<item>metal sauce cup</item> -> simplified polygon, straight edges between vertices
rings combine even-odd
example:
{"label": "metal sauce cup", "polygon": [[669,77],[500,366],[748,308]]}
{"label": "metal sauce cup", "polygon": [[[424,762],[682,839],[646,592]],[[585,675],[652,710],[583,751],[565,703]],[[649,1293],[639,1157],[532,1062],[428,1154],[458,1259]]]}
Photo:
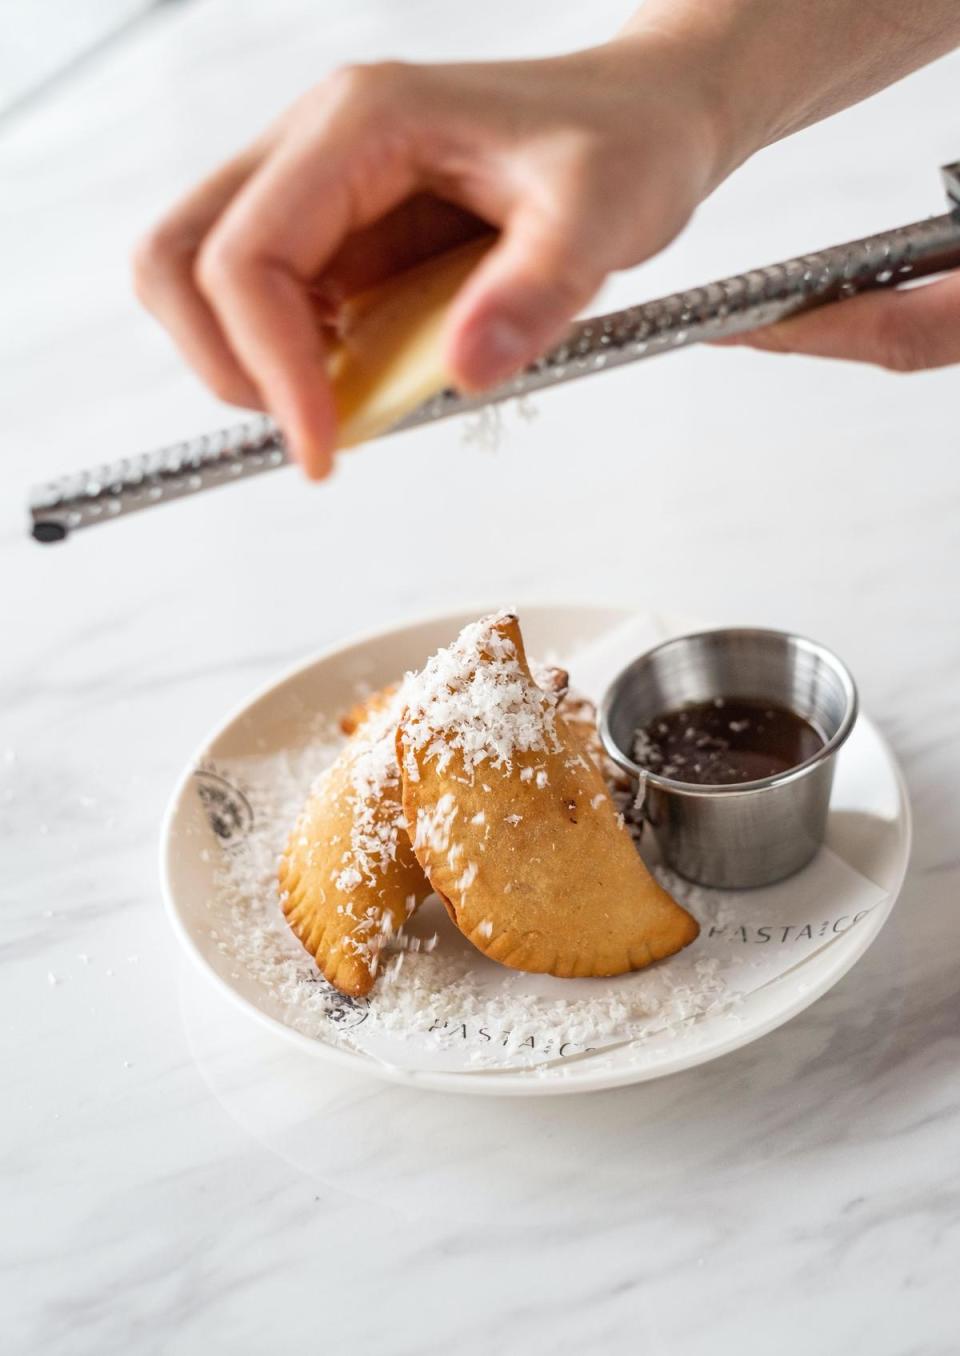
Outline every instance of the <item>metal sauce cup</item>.
{"label": "metal sauce cup", "polygon": [[[793,874],[809,862],[823,842],[837,752],[855,725],[858,703],[856,687],[848,670],[829,650],[802,637],[773,630],[734,628],[695,633],[665,642],[632,662],[611,685],[601,705],[599,731],[608,754],[636,779],[644,816],[651,826],[665,864],[689,880],[712,887],[745,888],[771,884]],[[739,697],[770,700],[797,713],[813,725],[827,741],[817,753],[799,766],[768,778],[731,785],[693,785],[643,769],[632,756],[636,733],[659,715],[687,703]]]}

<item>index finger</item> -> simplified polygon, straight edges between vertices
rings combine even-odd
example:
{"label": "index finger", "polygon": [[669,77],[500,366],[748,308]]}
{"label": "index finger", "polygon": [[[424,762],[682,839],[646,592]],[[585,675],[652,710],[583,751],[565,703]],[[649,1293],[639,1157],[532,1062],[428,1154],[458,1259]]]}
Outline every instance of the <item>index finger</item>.
{"label": "index finger", "polygon": [[234,349],[286,434],[294,454],[311,477],[322,478],[330,470],[336,433],[336,414],[326,371],[326,355],[311,299],[311,282],[352,231],[365,227],[405,199],[416,188],[416,174],[404,140],[369,101],[341,97],[314,111],[306,129],[278,148],[237,194],[203,247],[198,264],[198,280]]}

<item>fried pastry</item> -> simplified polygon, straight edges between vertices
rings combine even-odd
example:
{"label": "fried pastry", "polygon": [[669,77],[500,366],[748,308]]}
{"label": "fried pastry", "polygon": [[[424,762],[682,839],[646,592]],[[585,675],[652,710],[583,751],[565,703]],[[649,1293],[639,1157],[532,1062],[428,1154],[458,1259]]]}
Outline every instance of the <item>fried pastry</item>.
{"label": "fried pastry", "polygon": [[559,709],[568,729],[576,735],[601,773],[617,804],[628,803],[633,796],[633,788],[628,774],[611,759],[604,748],[597,726],[597,713],[594,702],[569,688],[563,695]]}
{"label": "fried pastry", "polygon": [[401,781],[394,748],[398,709],[395,696],[366,717],[334,763],[321,775],[290,836],[278,872],[282,906],[289,925],[329,981],[341,992],[359,997],[368,993],[375,982],[383,943],[403,925],[431,889],[414,855],[405,828],[401,804]]}
{"label": "fried pastry", "polygon": [[538,688],[530,675],[516,616],[504,613],[467,627],[453,645],[437,654],[407,689],[397,737],[404,813],[416,858],[462,932],[486,955],[516,969],[565,976],[615,975],[640,968],[676,952],[696,938],[699,925],[651,878],[619,816],[599,770],[560,713],[554,696]]}
{"label": "fried pastry", "polygon": [[544,691],[552,695],[557,703],[563,702],[569,696],[569,675],[568,671],[555,665],[542,664],[535,660],[529,660],[530,672],[534,682]]}
{"label": "fried pastry", "polygon": [[385,708],[397,692],[397,683],[392,683],[358,700],[340,716],[339,725],[342,732],[347,735],[353,735],[368,718]]}
{"label": "fried pastry", "polygon": [[[534,680],[543,690],[551,693],[560,701],[570,700],[577,720],[595,723],[595,712],[588,700],[569,694],[569,676],[566,670],[552,665],[539,665],[531,660],[531,670]],[[351,735],[372,715],[383,709],[394,697],[400,685],[395,681],[359,699],[340,716],[339,727],[345,735]],[[597,747],[602,748],[594,729]],[[592,717],[584,708],[594,713]],[[567,715],[566,704],[563,709]]]}

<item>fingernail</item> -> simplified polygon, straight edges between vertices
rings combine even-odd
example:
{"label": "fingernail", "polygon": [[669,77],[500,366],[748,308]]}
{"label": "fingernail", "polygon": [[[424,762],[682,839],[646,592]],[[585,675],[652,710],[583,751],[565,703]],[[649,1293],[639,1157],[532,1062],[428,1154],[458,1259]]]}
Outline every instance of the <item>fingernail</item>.
{"label": "fingernail", "polygon": [[492,385],[512,375],[527,359],[530,349],[529,339],[522,329],[508,317],[500,316],[491,319],[465,338],[461,346],[459,366],[470,386],[484,387]]}

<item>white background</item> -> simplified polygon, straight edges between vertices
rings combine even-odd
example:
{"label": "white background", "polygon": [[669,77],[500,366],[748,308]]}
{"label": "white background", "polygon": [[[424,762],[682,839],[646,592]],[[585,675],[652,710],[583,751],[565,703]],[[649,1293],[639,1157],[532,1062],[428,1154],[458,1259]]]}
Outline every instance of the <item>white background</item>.
{"label": "white background", "polygon": [[[174,196],[335,63],[379,56],[454,58],[558,51],[605,37],[631,6],[419,0],[203,0],[161,11],[0,127],[0,418],[0,930],[2,934],[4,1350],[17,1353],[273,1351],[303,1342],[370,1355],[442,1352],[849,1353],[914,1356],[953,1351],[960,1238],[957,842],[960,484],[955,370],[907,378],[813,361],[697,349],[538,397],[533,423],[510,417],[498,452],[466,446],[453,424],[395,438],[346,457],[331,484],[308,488],[292,470],[91,531],[56,549],[27,541],[23,505],[30,482],[234,420],[199,388],[129,293],[130,243]],[[422,1096],[353,1081],[284,1055],[184,971],[159,906],[154,850],[163,804],[177,772],[210,724],[276,670],[330,641],[417,611],[527,597],[641,603],[718,622],[769,624],[806,631],[842,653],[905,767],[917,818],[916,858],[901,904],[874,950],[835,992],[782,1031],[710,1068],[620,1093],[527,1106]],[[953,109],[960,58],[950,58],[840,118],[763,153],[718,192],[664,257],[610,285],[603,304],[633,301],[941,210],[937,165],[960,156]]]}

